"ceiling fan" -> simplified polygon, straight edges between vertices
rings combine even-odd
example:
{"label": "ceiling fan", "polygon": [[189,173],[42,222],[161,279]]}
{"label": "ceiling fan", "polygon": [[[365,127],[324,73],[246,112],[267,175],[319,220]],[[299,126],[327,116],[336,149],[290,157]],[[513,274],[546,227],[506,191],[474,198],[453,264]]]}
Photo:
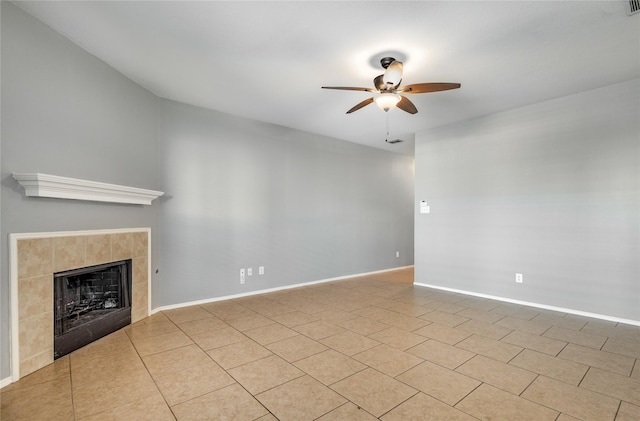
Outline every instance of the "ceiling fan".
{"label": "ceiling fan", "polygon": [[436,92],[460,88],[461,83],[422,83],[412,84],[400,87],[402,79],[403,63],[391,57],[385,57],[380,60],[382,66],[385,70],[384,74],[378,76],[373,80],[374,88],[323,86],[322,89],[351,90],[377,93],[374,97],[369,98],[357,104],[346,112],[348,114],[358,110],[371,103],[374,102],[383,110],[387,112],[392,108],[396,106],[407,113],[414,114],[418,112],[414,104],[407,98],[400,94],[412,94]]}

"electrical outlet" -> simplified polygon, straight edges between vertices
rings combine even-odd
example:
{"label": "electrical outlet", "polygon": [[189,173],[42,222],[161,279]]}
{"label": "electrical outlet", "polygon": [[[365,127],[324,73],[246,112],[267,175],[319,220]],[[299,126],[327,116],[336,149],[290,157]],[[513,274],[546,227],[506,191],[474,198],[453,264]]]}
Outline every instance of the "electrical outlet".
{"label": "electrical outlet", "polygon": [[264,266],[260,266],[259,269],[259,275],[264,275]]}
{"label": "electrical outlet", "polygon": [[248,268],[247,270],[247,274],[248,276],[252,276],[252,268]]}
{"label": "electrical outlet", "polygon": [[396,258],[399,258],[400,253],[398,252],[400,251],[396,251]]}
{"label": "electrical outlet", "polygon": [[245,284],[245,269],[240,269],[240,284]]}
{"label": "electrical outlet", "polygon": [[515,278],[516,283],[523,283],[523,274],[519,273],[516,273]]}

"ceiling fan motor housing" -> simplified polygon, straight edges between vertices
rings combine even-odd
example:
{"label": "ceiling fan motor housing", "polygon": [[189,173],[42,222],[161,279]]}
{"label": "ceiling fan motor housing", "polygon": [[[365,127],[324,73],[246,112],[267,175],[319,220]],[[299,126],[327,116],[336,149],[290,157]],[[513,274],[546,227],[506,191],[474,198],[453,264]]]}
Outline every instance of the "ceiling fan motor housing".
{"label": "ceiling fan motor housing", "polygon": [[385,57],[380,60],[381,66],[385,69],[387,69],[390,64],[395,61],[396,61],[395,58],[391,57]]}

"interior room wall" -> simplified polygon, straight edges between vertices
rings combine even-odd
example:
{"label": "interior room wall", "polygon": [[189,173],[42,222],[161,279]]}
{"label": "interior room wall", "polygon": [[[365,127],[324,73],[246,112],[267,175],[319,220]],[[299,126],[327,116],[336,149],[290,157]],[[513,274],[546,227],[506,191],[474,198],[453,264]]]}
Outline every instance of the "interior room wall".
{"label": "interior room wall", "polygon": [[156,136],[157,98],[108,66],[6,1],[1,1],[1,147],[1,200],[0,363],[0,380],[10,376],[9,359],[9,290],[8,233],[64,231],[113,228],[152,227],[152,234],[157,228],[157,206],[144,206],[26,197],[23,188],[10,176],[14,172],[37,172],[156,190],[161,190],[159,183]]}
{"label": "interior room wall", "polygon": [[[162,101],[160,147],[163,189],[166,193],[161,209],[159,234],[161,238],[160,296],[157,304],[161,306],[204,299],[404,266],[413,264],[413,158],[351,143],[202,109],[170,101]],[[240,284],[240,268],[252,268],[253,274]],[[258,275],[258,266],[265,266],[265,275]]]}
{"label": "interior room wall", "polygon": [[[419,133],[416,137],[416,201],[426,200],[430,207],[430,214],[415,214],[415,282],[632,320],[640,321],[640,107],[640,79],[630,81]],[[515,283],[515,273],[523,273],[523,283]]]}

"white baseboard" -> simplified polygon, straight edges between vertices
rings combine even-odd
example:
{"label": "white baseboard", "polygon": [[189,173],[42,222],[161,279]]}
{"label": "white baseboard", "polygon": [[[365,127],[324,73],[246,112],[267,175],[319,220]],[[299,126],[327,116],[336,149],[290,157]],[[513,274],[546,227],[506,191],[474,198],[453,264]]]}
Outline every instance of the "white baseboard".
{"label": "white baseboard", "polygon": [[12,377],[6,377],[8,378],[1,379],[0,382],[0,389],[5,387],[12,383],[13,380]]}
{"label": "white baseboard", "polygon": [[154,314],[160,311],[168,310],[197,305],[226,300],[279,291],[317,284],[365,276],[393,271],[405,269],[414,267],[411,265],[400,267],[369,272],[336,277],[284,286],[252,291],[248,292],[223,296],[206,299],[187,302],[163,306],[152,309],[150,314]]}
{"label": "white baseboard", "polygon": [[468,291],[421,283],[414,282],[414,285],[467,295],[495,300],[509,303],[529,306],[549,310],[572,314],[620,323],[638,326],[640,326],[640,320],[634,320],[605,315],[566,308],[518,300],[502,297]]}

